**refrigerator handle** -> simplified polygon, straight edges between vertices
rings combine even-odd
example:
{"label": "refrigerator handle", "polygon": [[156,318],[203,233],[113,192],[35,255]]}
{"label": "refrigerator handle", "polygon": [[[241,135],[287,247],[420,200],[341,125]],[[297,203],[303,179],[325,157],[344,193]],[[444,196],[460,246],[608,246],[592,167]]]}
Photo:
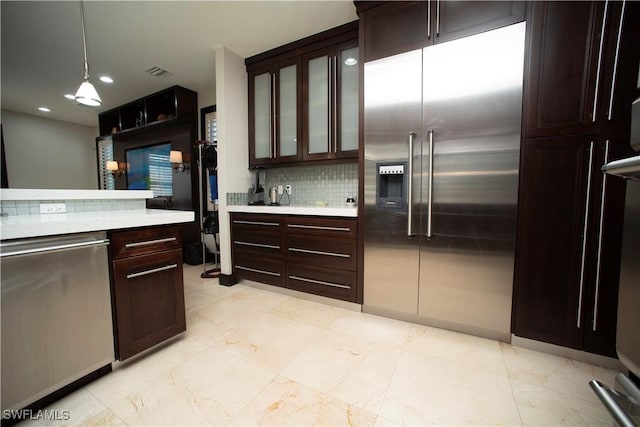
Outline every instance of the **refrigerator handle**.
{"label": "refrigerator handle", "polygon": [[431,5],[431,0],[428,0],[427,5],[427,39],[430,39],[431,37],[431,10],[430,3]]}
{"label": "refrigerator handle", "polygon": [[436,37],[439,37],[440,23],[440,0],[436,0]]}
{"label": "refrigerator handle", "polygon": [[429,179],[428,184],[427,209],[427,229],[426,236],[429,240],[432,236],[432,218],[433,196],[433,164],[434,142],[434,130],[430,129],[428,133],[429,137],[429,170],[428,175]]}
{"label": "refrigerator handle", "polygon": [[581,329],[581,322],[582,302],[585,276],[586,260],[587,238],[590,198],[592,174],[593,151],[594,143],[592,140],[589,148],[589,156],[586,195],[583,234],[581,264],[578,301],[577,322],[577,328]]}
{"label": "refrigerator handle", "polygon": [[[599,223],[598,242],[597,263],[596,268],[595,291],[592,322],[592,330],[597,332],[597,321],[599,297],[600,276],[601,272],[602,252],[603,228],[604,221],[603,220],[605,207],[606,193],[607,175],[606,172],[603,176],[602,184],[600,212]],[[605,151],[604,164],[607,164],[609,160],[609,150],[610,140],[606,140],[605,145]]]}
{"label": "refrigerator handle", "polygon": [[409,132],[408,139],[408,163],[407,161],[408,168],[407,175],[408,173],[407,186],[407,207],[408,205],[407,214],[407,237],[410,238],[414,237],[415,235],[413,231],[413,202],[412,198],[413,188],[413,153],[414,139],[416,136],[416,132]]}

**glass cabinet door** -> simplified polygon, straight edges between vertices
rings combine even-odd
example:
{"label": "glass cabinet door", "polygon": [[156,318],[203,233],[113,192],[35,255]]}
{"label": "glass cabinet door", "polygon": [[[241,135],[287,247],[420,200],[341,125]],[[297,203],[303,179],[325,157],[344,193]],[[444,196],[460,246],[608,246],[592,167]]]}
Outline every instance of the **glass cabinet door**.
{"label": "glass cabinet door", "polygon": [[271,92],[271,73],[265,72],[254,76],[254,106],[254,157],[257,159],[267,159],[271,157],[272,146],[271,107],[272,103]]}
{"label": "glass cabinet door", "polygon": [[330,68],[329,70],[330,58],[327,54],[309,60],[307,64],[308,68],[307,82],[308,94],[307,104],[308,144],[307,154],[327,153],[330,151],[329,140],[330,96],[329,90],[330,78]]}
{"label": "glass cabinet door", "polygon": [[279,71],[278,104],[279,111],[278,118],[278,141],[279,150],[278,155],[281,157],[296,156],[298,152],[298,70],[297,64],[293,64],[282,68]]}
{"label": "glass cabinet door", "polygon": [[358,100],[359,92],[359,58],[358,46],[342,49],[339,55],[340,76],[340,91],[339,106],[340,128],[339,132],[340,144],[340,151],[345,151],[356,150],[359,148],[358,139],[358,124],[359,104]]}

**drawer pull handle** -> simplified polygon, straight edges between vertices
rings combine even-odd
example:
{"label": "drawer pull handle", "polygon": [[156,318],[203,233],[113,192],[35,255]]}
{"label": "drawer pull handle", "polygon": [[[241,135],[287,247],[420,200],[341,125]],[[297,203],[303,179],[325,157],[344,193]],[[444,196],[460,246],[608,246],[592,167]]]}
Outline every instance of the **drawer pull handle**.
{"label": "drawer pull handle", "polygon": [[280,277],[282,275],[279,273],[272,272],[246,267],[240,266],[236,266],[237,269],[239,269],[254,272],[262,274],[266,274],[268,275]]}
{"label": "drawer pull handle", "polygon": [[346,227],[341,227],[319,226],[304,225],[294,224],[289,224],[288,227],[290,228],[311,229],[315,230],[334,231],[339,231],[350,232],[352,228]]}
{"label": "drawer pull handle", "polygon": [[349,258],[352,256],[348,254],[344,254],[329,252],[318,251],[305,249],[295,248],[289,248],[289,251],[313,254],[329,256],[345,258]]}
{"label": "drawer pull handle", "polygon": [[322,281],[310,279],[305,278],[297,276],[289,276],[289,279],[297,280],[312,283],[328,286],[346,289],[350,289],[352,287],[351,286]]}
{"label": "drawer pull handle", "polygon": [[233,223],[236,224],[254,225],[269,226],[278,226],[281,224],[277,223],[268,222],[250,221],[238,220],[234,220]]}
{"label": "drawer pull handle", "polygon": [[264,248],[276,249],[280,249],[280,246],[276,245],[261,244],[248,242],[238,241],[234,241],[234,244],[248,246]]}
{"label": "drawer pull handle", "polygon": [[147,275],[163,271],[177,268],[179,266],[176,264],[171,264],[165,266],[144,271],[136,273],[127,274],[127,279],[129,279]]}
{"label": "drawer pull handle", "polygon": [[138,242],[130,243],[125,244],[125,248],[131,248],[150,245],[175,241],[178,239],[175,237],[171,237],[169,238],[165,238],[147,241]]}

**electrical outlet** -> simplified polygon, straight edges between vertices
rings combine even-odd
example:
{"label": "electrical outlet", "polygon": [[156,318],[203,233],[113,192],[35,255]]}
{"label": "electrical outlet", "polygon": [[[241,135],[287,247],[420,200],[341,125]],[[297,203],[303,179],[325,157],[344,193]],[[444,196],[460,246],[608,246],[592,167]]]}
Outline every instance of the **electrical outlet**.
{"label": "electrical outlet", "polygon": [[288,195],[291,195],[292,193],[292,187],[291,185],[287,185],[286,184],[285,189]]}
{"label": "electrical outlet", "polygon": [[66,204],[64,203],[40,203],[40,214],[66,213]]}
{"label": "electrical outlet", "polygon": [[284,192],[284,190],[283,185],[278,185],[277,187],[277,191],[278,195],[282,195]]}

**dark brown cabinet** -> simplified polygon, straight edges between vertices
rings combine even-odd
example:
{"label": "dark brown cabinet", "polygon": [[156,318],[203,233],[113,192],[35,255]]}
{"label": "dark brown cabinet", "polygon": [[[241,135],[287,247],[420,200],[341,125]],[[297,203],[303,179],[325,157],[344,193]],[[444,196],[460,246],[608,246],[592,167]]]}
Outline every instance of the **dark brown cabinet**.
{"label": "dark brown cabinet", "polygon": [[110,252],[111,264],[113,304],[116,342],[116,356],[118,360],[124,360],[186,330],[182,261],[182,249],[179,227],[171,226],[112,232],[110,238],[112,243]]}
{"label": "dark brown cabinet", "polygon": [[233,269],[235,277],[280,286],[285,286],[283,218],[278,215],[245,214],[233,213],[231,217],[231,230]]}
{"label": "dark brown cabinet", "polygon": [[114,134],[144,127],[148,125],[157,124],[164,122],[170,123],[183,119],[190,119],[197,114],[197,93],[179,86],[174,86],[164,90],[136,100],[99,114],[99,129],[100,135]]}
{"label": "dark brown cabinet", "polygon": [[251,101],[249,105],[249,163],[253,166],[261,166],[276,163],[298,161],[302,159],[301,141],[302,129],[301,125],[302,117],[302,91],[300,58],[292,58],[285,61],[252,69],[248,73],[248,85]]}
{"label": "dark brown cabinet", "polygon": [[248,75],[249,166],[264,167],[295,164],[312,161],[356,161],[358,152],[359,61],[358,44],[358,22],[355,21],[249,58],[245,61]]}
{"label": "dark brown cabinet", "polygon": [[357,158],[359,145],[358,125],[359,119],[359,55],[357,39],[343,44],[320,49],[303,56],[303,103],[304,107],[303,122],[304,135],[303,142],[303,160],[316,160],[350,158]]}
{"label": "dark brown cabinet", "polygon": [[357,220],[348,218],[316,217],[289,215],[257,214],[233,213],[231,218],[232,230],[232,254],[234,273],[236,277],[288,288],[300,291],[348,301],[357,302],[360,294],[357,285]]}
{"label": "dark brown cabinet", "polygon": [[514,335],[614,357],[620,252],[625,184],[622,179],[605,175],[600,171],[603,164],[629,154],[630,108],[635,92],[638,64],[637,39],[639,26],[637,5],[628,2],[622,31],[619,35],[622,2],[534,2],[529,29],[530,48],[527,54],[525,73],[524,139],[521,151],[518,226],[514,286],[512,326]]}
{"label": "dark brown cabinet", "polygon": [[525,3],[520,1],[456,1],[434,0],[433,1],[365,2],[356,2],[363,29],[364,43],[364,60],[369,61],[424,47],[430,45],[449,41],[523,21],[525,13]]}
{"label": "dark brown cabinet", "polygon": [[567,134],[610,127],[625,117],[630,106],[624,91],[633,88],[628,86],[634,79],[629,75],[633,67],[619,67],[625,58],[630,56],[629,47],[622,45],[619,36],[621,23],[628,27],[630,23],[623,20],[622,2],[561,2],[534,2],[531,15],[530,60],[528,66],[525,125],[527,136],[546,136],[558,133]]}

